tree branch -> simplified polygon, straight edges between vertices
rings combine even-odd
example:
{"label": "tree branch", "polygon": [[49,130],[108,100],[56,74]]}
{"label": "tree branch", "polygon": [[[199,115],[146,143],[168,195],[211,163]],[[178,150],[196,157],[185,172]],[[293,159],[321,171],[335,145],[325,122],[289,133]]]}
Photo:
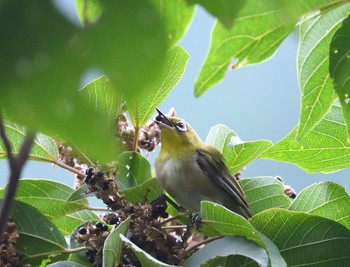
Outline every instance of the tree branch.
{"label": "tree branch", "polygon": [[8,181],[8,185],[5,190],[5,196],[2,202],[0,214],[0,235],[5,231],[5,227],[9,217],[13,204],[15,197],[18,184],[22,170],[29,156],[30,151],[36,134],[32,132],[28,132],[23,142],[17,155],[15,157],[12,153],[11,144],[6,134],[4,125],[3,120],[2,114],[0,112],[0,136],[4,144],[6,150],[8,162],[9,162],[10,172]]}

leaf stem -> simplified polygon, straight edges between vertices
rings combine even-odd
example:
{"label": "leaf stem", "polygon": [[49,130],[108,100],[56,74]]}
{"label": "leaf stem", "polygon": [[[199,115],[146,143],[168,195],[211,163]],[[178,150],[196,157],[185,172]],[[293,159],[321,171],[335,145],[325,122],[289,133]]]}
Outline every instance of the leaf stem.
{"label": "leaf stem", "polygon": [[137,152],[138,143],[139,133],[139,127],[135,127],[135,133],[133,147],[133,151],[136,152]]}
{"label": "leaf stem", "polygon": [[86,250],[88,248],[84,246],[82,247],[80,247],[72,249],[67,249],[56,251],[52,251],[39,254],[31,255],[32,256],[27,256],[26,259],[28,259],[40,257],[49,255],[54,254],[70,254],[75,253]]}
{"label": "leaf stem", "polygon": [[51,162],[58,166],[63,168],[76,174],[80,177],[82,178],[86,178],[85,177],[84,173],[75,168],[68,165],[59,160],[55,160]]}
{"label": "leaf stem", "polygon": [[215,236],[217,237],[212,237],[204,240],[190,247],[186,250],[186,254],[189,255],[190,255],[197,249],[201,246],[216,240],[221,238],[224,236]]}
{"label": "leaf stem", "polygon": [[176,215],[178,216],[171,217],[161,222],[160,225],[164,225],[172,221],[177,220],[183,218],[188,218],[188,216],[184,215]]}
{"label": "leaf stem", "polygon": [[95,211],[101,211],[112,212],[112,210],[111,209],[96,207],[88,207],[85,209]]}
{"label": "leaf stem", "polygon": [[0,237],[5,231],[5,226],[7,223],[14,201],[20,177],[24,166],[29,156],[30,151],[35,138],[35,132],[28,132],[25,137],[22,143],[19,151],[17,155],[12,155],[12,150],[11,143],[6,134],[3,118],[2,114],[0,112],[0,137],[4,144],[6,151],[10,172],[8,180],[8,184],[5,190],[6,190],[4,198],[2,202],[0,213]]}
{"label": "leaf stem", "polygon": [[174,229],[174,230],[178,229],[182,229],[187,228],[187,225],[172,225],[170,226],[162,226],[161,228],[165,230],[168,229]]}

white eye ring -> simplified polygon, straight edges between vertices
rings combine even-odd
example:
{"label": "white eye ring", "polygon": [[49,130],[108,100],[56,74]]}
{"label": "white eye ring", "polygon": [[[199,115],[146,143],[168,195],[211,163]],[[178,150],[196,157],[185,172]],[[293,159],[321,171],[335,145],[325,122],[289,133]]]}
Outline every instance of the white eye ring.
{"label": "white eye ring", "polygon": [[187,128],[186,123],[182,122],[180,122],[176,124],[176,128],[180,131],[183,132],[187,131]]}

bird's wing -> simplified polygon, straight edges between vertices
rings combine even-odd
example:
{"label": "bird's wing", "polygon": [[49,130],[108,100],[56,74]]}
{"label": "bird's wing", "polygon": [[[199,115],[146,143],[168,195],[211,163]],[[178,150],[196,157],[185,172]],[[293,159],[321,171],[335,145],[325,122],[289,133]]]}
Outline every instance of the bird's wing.
{"label": "bird's wing", "polygon": [[[204,150],[200,149],[196,150],[198,156],[197,158],[197,162],[199,166],[206,175],[213,181],[221,187],[233,198],[250,217],[252,216],[249,210],[248,205],[244,198],[244,194],[240,186],[235,178],[231,174],[225,164],[224,164],[222,156],[218,150],[213,147],[209,146]],[[208,154],[207,149],[209,152]]]}

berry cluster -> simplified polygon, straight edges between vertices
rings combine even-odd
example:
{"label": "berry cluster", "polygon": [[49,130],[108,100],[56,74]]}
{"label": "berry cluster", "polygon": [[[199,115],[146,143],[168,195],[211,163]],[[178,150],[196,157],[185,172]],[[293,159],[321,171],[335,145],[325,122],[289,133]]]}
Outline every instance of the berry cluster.
{"label": "berry cluster", "polygon": [[103,245],[107,236],[108,236],[109,232],[108,226],[100,222],[95,223],[97,224],[88,223],[85,227],[80,227],[74,237],[77,243],[84,243],[87,248],[86,255],[90,263],[93,263],[93,267],[98,267],[102,266],[102,253]]}
{"label": "berry cluster", "polygon": [[[7,223],[7,227],[6,232],[5,232],[1,235],[0,248],[0,267],[9,267],[22,266],[20,262],[23,256],[20,254],[16,252],[15,247],[16,242],[19,237],[16,224],[13,220],[14,219],[10,218]],[[31,265],[25,265],[29,267]]]}

